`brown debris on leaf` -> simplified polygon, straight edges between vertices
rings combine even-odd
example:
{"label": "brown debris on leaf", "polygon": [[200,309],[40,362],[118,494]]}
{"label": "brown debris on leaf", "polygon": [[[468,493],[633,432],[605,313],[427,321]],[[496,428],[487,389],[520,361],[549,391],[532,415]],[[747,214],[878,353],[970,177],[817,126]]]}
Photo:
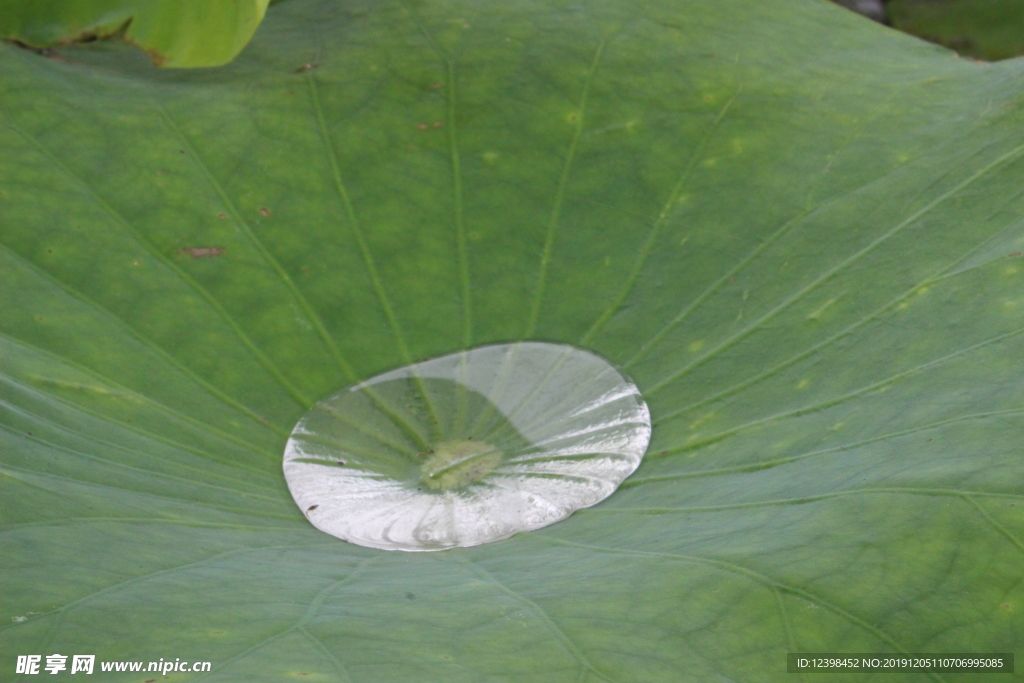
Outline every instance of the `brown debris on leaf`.
{"label": "brown debris on leaf", "polygon": [[226,248],[222,246],[211,246],[209,247],[200,247],[182,248],[180,252],[189,256],[194,259],[216,257],[221,256],[225,252]]}
{"label": "brown debris on leaf", "polygon": [[3,41],[7,43],[19,48],[33,52],[41,56],[55,61],[68,63],[67,60],[53,49],[49,47],[38,47],[28,44],[17,39],[10,38]]}

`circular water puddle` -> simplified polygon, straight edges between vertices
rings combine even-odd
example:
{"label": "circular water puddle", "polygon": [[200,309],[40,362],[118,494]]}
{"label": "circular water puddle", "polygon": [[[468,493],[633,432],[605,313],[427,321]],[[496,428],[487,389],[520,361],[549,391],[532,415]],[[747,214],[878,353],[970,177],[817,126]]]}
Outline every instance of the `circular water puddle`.
{"label": "circular water puddle", "polygon": [[351,386],[321,401],[297,423],[285,448],[284,473],[293,498],[311,523],[322,531],[358,545],[391,550],[424,551],[486,543],[552,524],[607,497],[637,468],[650,441],[650,412],[634,384],[612,365],[592,353],[566,345],[524,342],[480,347],[396,369]]}

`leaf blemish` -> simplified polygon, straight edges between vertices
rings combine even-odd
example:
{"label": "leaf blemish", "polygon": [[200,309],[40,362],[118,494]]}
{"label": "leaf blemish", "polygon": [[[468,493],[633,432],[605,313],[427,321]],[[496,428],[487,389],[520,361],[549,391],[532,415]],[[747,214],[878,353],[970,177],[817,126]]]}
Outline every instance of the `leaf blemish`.
{"label": "leaf blemish", "polygon": [[60,62],[67,62],[67,60],[51,48],[45,47],[40,48],[32,46],[16,39],[6,39],[5,42],[19,48],[36,53],[40,56]]}
{"label": "leaf blemish", "polygon": [[269,217],[273,215],[272,211],[265,207],[260,207],[259,210],[260,215],[264,216],[265,217]]}
{"label": "leaf blemish", "polygon": [[184,248],[180,250],[180,252],[189,256],[194,259],[216,257],[220,256],[225,252],[226,248],[222,246],[213,246],[209,247],[200,247]]}

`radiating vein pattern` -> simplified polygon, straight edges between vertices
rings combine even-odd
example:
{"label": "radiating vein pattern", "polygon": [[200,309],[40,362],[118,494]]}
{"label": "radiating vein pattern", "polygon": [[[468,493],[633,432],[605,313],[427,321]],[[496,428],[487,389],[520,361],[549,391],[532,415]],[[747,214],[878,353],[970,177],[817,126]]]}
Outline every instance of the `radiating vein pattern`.
{"label": "radiating vein pattern", "polygon": [[244,681],[686,683],[784,680],[785,652],[1024,650],[1024,446],[1024,115],[1024,62],[982,65],[866,22],[830,3],[790,0],[586,0],[292,0],[272,4],[253,42],[235,62],[218,70],[159,70],[129,45],[100,41],[41,54],[0,41],[0,652],[93,653],[107,662],[173,655],[214,662],[203,683]]}

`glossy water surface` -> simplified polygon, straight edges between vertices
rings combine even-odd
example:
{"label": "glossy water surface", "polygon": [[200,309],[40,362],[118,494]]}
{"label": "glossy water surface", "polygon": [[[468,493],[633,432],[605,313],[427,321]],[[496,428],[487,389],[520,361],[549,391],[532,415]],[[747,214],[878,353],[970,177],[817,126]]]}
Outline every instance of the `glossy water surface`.
{"label": "glossy water surface", "polygon": [[572,346],[526,342],[482,347],[403,367],[346,388],[319,403],[299,421],[286,445],[284,473],[295,502],[317,528],[350,542],[375,548],[420,551],[481,544],[551,524],[607,497],[637,468],[649,442],[651,427],[647,406],[631,381],[600,357]]}

